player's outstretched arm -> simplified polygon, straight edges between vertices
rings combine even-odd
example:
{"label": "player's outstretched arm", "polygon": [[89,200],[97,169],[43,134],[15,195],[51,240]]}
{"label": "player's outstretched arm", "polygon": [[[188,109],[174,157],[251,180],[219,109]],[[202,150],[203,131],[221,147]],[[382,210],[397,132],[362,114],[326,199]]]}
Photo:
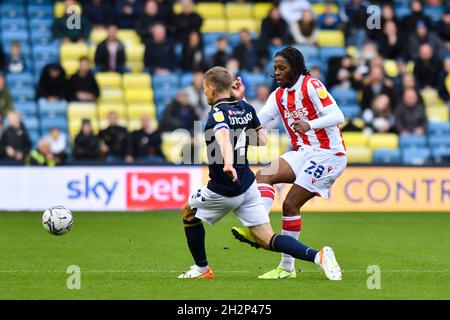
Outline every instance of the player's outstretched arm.
{"label": "player's outstretched arm", "polygon": [[230,139],[230,135],[229,130],[225,128],[221,128],[215,132],[215,137],[219,145],[223,158],[224,162],[224,166],[223,171],[228,174],[232,179],[234,183],[237,179],[237,173],[233,166],[234,159],[232,145]]}

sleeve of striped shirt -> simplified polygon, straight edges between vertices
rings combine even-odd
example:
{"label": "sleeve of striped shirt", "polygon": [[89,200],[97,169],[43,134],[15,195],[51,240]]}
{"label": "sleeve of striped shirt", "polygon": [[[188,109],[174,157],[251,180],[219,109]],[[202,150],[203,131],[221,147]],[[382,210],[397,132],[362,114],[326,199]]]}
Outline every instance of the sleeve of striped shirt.
{"label": "sleeve of striped shirt", "polygon": [[275,119],[279,116],[280,116],[278,108],[276,101],[276,90],[271,93],[266,103],[261,109],[258,113],[257,115],[261,124],[263,127],[269,122],[274,119]]}

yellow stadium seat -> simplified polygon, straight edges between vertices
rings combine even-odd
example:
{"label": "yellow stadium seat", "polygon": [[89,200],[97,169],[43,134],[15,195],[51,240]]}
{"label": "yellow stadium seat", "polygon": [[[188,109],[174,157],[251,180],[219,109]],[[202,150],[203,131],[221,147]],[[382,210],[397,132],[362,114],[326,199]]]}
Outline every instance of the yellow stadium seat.
{"label": "yellow stadium seat", "polygon": [[436,89],[430,88],[425,88],[420,91],[420,93],[424,101],[426,107],[446,107],[445,102],[440,98]]}
{"label": "yellow stadium seat", "polygon": [[406,65],[406,73],[413,73],[414,71],[414,61],[409,61]]}
{"label": "yellow stadium seat", "polygon": [[209,19],[209,18],[204,20],[202,25],[201,28],[201,32],[222,32],[226,31],[227,24],[227,20],[223,19],[224,18],[216,19]]}
{"label": "yellow stadium seat", "polygon": [[97,47],[95,44],[93,44],[89,46],[89,56],[88,54],[89,59],[92,64],[95,64],[95,55]]}
{"label": "yellow stadium seat", "polygon": [[107,38],[107,32],[106,28],[93,28],[90,34],[90,41],[95,44],[98,44]]}
{"label": "yellow stadium seat", "polygon": [[428,121],[433,122],[449,122],[449,109],[445,107],[426,107],[426,112],[428,120]]}
{"label": "yellow stadium seat", "polygon": [[175,163],[180,164],[182,160],[182,153],[184,146],[190,144],[191,138],[189,134],[185,134],[181,133],[174,131],[176,132],[164,133],[162,135],[162,150],[168,161]]}
{"label": "yellow stadium seat", "polygon": [[379,133],[381,134],[372,134],[370,138],[369,139],[369,147],[372,149],[397,149],[398,147],[398,137],[396,134],[392,133],[387,133],[383,134]]}
{"label": "yellow stadium seat", "polygon": [[355,146],[362,147],[367,147],[369,143],[369,139],[368,138],[364,133],[360,132],[344,132],[343,134],[343,138],[344,142],[347,147],[357,147]]}
{"label": "yellow stadium seat", "polygon": [[366,147],[348,147],[347,150],[348,163],[358,163],[367,164],[372,163],[372,151],[370,148]]}
{"label": "yellow stadium seat", "polygon": [[447,90],[447,92],[449,92],[450,94],[450,74],[448,74],[445,79],[445,86]]}
{"label": "yellow stadium seat", "polygon": [[132,104],[128,105],[128,118],[131,120],[139,120],[143,114],[147,114],[152,118],[156,119],[156,111],[155,107],[153,103],[148,103],[142,104],[144,103],[141,103],[137,104]]}
{"label": "yellow stadium seat", "polygon": [[229,19],[249,19],[253,18],[252,12],[253,10],[252,5],[248,4],[238,3],[229,3],[225,6],[226,16]]}
{"label": "yellow stadium seat", "polygon": [[209,18],[215,19],[224,18],[225,14],[224,4],[220,3],[200,3],[195,6],[195,11],[201,16],[205,19],[211,19]]}
{"label": "yellow stadium seat", "polygon": [[109,88],[121,88],[122,84],[122,76],[120,73],[112,72],[97,72],[95,76],[98,84],[100,88],[104,89]]}
{"label": "yellow stadium seat", "polygon": [[133,29],[119,29],[117,32],[117,38],[124,43],[125,46],[131,45],[135,45],[140,43],[140,38],[136,31]]}
{"label": "yellow stadium seat", "polygon": [[343,47],[345,44],[345,40],[344,35],[342,31],[334,30],[318,30],[317,42],[319,46],[332,46]]}
{"label": "yellow stadium seat", "polygon": [[127,103],[127,104],[140,103],[148,103],[153,102],[153,94],[152,90],[149,88],[147,89],[129,89],[125,91],[125,99]]}
{"label": "yellow stadium seat", "polygon": [[399,69],[396,61],[394,60],[385,60],[383,64],[384,70],[387,76],[393,78],[397,77],[399,74]]}
{"label": "yellow stadium seat", "polygon": [[126,106],[124,104],[116,103],[100,103],[98,106],[98,111],[99,119],[107,119],[110,112],[114,111],[118,114],[119,118],[125,119],[128,118]]}
{"label": "yellow stadium seat", "polygon": [[268,15],[273,6],[273,4],[269,3],[255,3],[253,6],[253,15],[255,18],[256,19],[260,20],[266,18]]}
{"label": "yellow stadium seat", "polygon": [[123,86],[125,90],[129,89],[138,88],[151,88],[151,78],[149,74],[147,73],[142,73],[140,74],[124,74],[123,79]]}
{"label": "yellow stadium seat", "polygon": [[144,57],[145,50],[145,46],[143,44],[139,43],[135,44],[129,45],[125,47],[127,61],[143,61]]}
{"label": "yellow stadium seat", "polygon": [[260,25],[253,19],[229,19],[228,21],[227,32],[230,33],[238,32],[242,30],[243,29],[247,29],[249,32],[258,33]]}
{"label": "yellow stadium seat", "polygon": [[180,3],[178,2],[174,3],[174,4],[172,8],[174,13],[176,14],[180,14],[182,12],[182,8]]}
{"label": "yellow stadium seat", "polygon": [[66,60],[61,62],[61,64],[66,73],[67,76],[70,76],[74,74],[78,71],[79,67],[79,60]]}
{"label": "yellow stadium seat", "polygon": [[130,71],[131,73],[135,74],[139,74],[143,72],[144,70],[144,65],[143,61],[128,61],[126,62],[126,66]]}
{"label": "yellow stadium seat", "polygon": [[[312,5],[312,10],[316,16],[319,16],[323,14],[325,10],[325,4],[323,3],[315,3],[313,4]],[[333,4],[333,13],[337,13],[339,12],[339,8],[337,5]]]}
{"label": "yellow stadium seat", "polygon": [[[130,132],[141,129],[141,124],[140,120],[128,120],[128,129]],[[157,129],[158,127],[158,121],[155,119],[151,119],[150,122],[150,127],[154,129]]]}
{"label": "yellow stadium seat", "polygon": [[99,102],[100,103],[105,103],[103,102],[109,103],[113,102],[118,103],[122,103],[124,99],[124,94],[122,89],[114,88],[107,88],[99,90],[101,91]]}
{"label": "yellow stadium seat", "polygon": [[78,60],[80,57],[89,55],[89,48],[87,44],[83,43],[63,43],[60,47],[60,58],[62,62],[66,61],[67,60]]}

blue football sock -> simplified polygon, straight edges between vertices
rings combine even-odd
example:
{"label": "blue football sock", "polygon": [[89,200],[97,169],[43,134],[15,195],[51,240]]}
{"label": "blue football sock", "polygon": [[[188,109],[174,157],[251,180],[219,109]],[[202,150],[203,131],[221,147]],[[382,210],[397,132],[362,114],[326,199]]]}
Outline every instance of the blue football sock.
{"label": "blue football sock", "polygon": [[315,257],[318,251],[305,245],[297,240],[289,236],[283,235],[275,234],[272,238],[270,242],[270,250],[284,253],[288,254],[297,259],[309,261],[314,263]]}
{"label": "blue football sock", "polygon": [[205,230],[203,225],[200,219],[195,218],[195,219],[191,221],[183,220],[184,224],[184,227],[188,245],[191,253],[196,265],[200,267],[206,267],[208,264],[206,257],[205,242]]}

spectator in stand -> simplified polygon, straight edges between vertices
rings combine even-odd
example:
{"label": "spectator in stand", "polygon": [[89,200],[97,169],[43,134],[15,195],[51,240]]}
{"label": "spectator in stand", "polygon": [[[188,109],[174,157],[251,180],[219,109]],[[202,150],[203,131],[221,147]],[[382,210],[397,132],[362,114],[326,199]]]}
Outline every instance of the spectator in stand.
{"label": "spectator in stand", "polygon": [[395,98],[393,88],[393,82],[385,78],[384,72],[381,67],[375,67],[370,71],[369,75],[365,77],[363,84],[362,91],[362,108],[365,109],[370,108],[375,98],[380,95],[388,95],[391,105],[394,106],[395,104]]}
{"label": "spectator in stand", "polygon": [[83,119],[81,128],[80,132],[76,136],[74,142],[73,155],[76,160],[87,160],[85,161],[94,160],[98,160],[100,152],[99,145],[99,140],[97,136],[93,132],[91,123],[89,119]]}
{"label": "spectator in stand", "polygon": [[83,11],[86,17],[94,28],[103,28],[113,23],[114,23],[114,8],[111,2],[107,0],[88,0],[83,7]]}
{"label": "spectator in stand", "polygon": [[67,144],[67,138],[65,134],[61,132],[58,128],[52,128],[49,133],[44,139],[48,141],[50,146],[50,151],[56,164],[60,165],[65,163],[67,156],[66,150]]}
{"label": "spectator in stand", "polygon": [[161,147],[162,143],[162,139],[160,131],[154,129],[151,125],[150,118],[147,114],[143,114],[141,118],[141,129],[131,132],[131,140],[133,151],[133,155],[135,159],[139,160],[143,160],[147,163],[156,164],[162,164],[166,163],[166,161]]}
{"label": "spectator in stand", "polygon": [[423,99],[419,93],[419,89],[414,76],[412,73],[404,73],[402,77],[402,81],[398,88],[397,90],[396,88],[396,100],[400,102],[403,98],[404,92],[408,89],[412,89],[418,92],[418,98],[420,103],[424,105]]}
{"label": "spectator in stand", "polygon": [[290,33],[296,44],[314,45],[316,44],[318,32],[317,31],[316,24],[313,12],[309,10],[302,12],[302,17],[298,23],[292,24],[290,26]]}
{"label": "spectator in stand", "polygon": [[286,21],[288,25],[293,23],[297,23],[301,18],[304,11],[312,9],[310,4],[308,0],[282,0],[279,7],[282,18]]}
{"label": "spectator in stand", "polygon": [[404,45],[404,42],[402,41],[401,34],[398,32],[396,24],[392,21],[387,21],[383,26],[383,33],[378,39],[378,47],[381,55],[386,59],[398,59],[402,57]]}
{"label": "spectator in stand", "polygon": [[137,19],[135,27],[136,31],[139,35],[143,43],[151,39],[151,30],[153,26],[158,23],[163,24],[164,20],[159,11],[158,5],[156,1],[147,1],[145,5],[145,10],[143,15]]}
{"label": "spectator in stand", "polygon": [[134,27],[136,19],[140,16],[141,12],[143,12],[143,0],[116,0],[115,7],[115,20],[119,28],[131,29]]}
{"label": "spectator in stand", "polygon": [[6,56],[5,63],[5,68],[7,72],[12,73],[20,73],[25,71],[26,67],[25,59],[21,53],[21,49],[20,42],[15,41],[11,43],[11,52],[10,54]]}
{"label": "spectator in stand", "polygon": [[37,94],[37,99],[42,99],[50,101],[58,101],[65,100],[68,93],[68,81],[64,69],[58,64],[47,64],[43,69],[38,83]]}
{"label": "spectator in stand", "polygon": [[156,1],[158,5],[158,9],[162,18],[163,24],[167,26],[174,26],[175,16],[173,8],[173,7],[175,0],[156,0]]}
{"label": "spectator in stand", "polygon": [[5,57],[6,59],[2,43],[0,41],[0,72],[4,70],[5,62]]}
{"label": "spectator in stand", "polygon": [[38,149],[36,150],[32,150],[28,159],[27,160],[27,164],[33,166],[47,166],[52,167],[56,165],[57,164],[51,151],[50,147],[50,143],[49,141],[45,139],[41,139],[38,143]]}
{"label": "spectator in stand", "polygon": [[95,57],[96,71],[105,72],[118,72],[122,73],[128,71],[125,65],[126,59],[125,46],[121,41],[117,39],[117,26],[113,25],[109,25],[107,31],[107,38],[98,45],[95,53]]}
{"label": "spectator in stand", "polygon": [[198,32],[194,31],[189,34],[188,41],[183,44],[182,53],[181,67],[183,71],[189,71],[191,72],[197,70],[204,70],[206,66],[205,59],[203,51],[203,46],[201,42],[201,36]]}
{"label": "spectator in stand", "polygon": [[166,74],[170,73],[174,71],[176,67],[176,57],[174,47],[172,43],[167,39],[166,34],[166,28],[161,24],[157,24],[152,27],[152,40],[146,42],[145,44],[144,63],[146,68],[152,73],[162,74]]}
{"label": "spectator in stand", "polygon": [[100,93],[98,84],[93,73],[90,68],[89,59],[88,57],[81,57],[80,60],[79,70],[70,78],[69,83],[69,92],[68,101],[94,101],[98,98]]}
{"label": "spectator in stand", "polygon": [[321,70],[317,65],[313,65],[309,70],[312,78],[318,79],[322,80],[322,74]]}
{"label": "spectator in stand", "polygon": [[6,82],[4,77],[1,73],[0,76],[0,115],[5,116],[7,113],[13,109],[12,102],[12,98],[10,92],[6,86]]}
{"label": "spectator in stand", "polygon": [[433,32],[428,30],[425,23],[423,21],[419,21],[417,25],[416,32],[409,37],[408,41],[409,45],[407,46],[410,59],[414,60],[417,58],[420,46],[424,44],[429,44],[432,48],[435,55],[441,59],[444,55],[444,51],[445,49],[443,44],[439,37]]}
{"label": "spectator in stand", "polygon": [[367,108],[363,113],[363,118],[367,127],[363,130],[366,134],[377,133],[384,133],[393,132],[394,127],[395,123],[395,118],[392,112],[392,106],[390,98],[386,94],[381,94],[374,99],[372,103],[371,108]]}
{"label": "spectator in stand", "polygon": [[442,62],[439,58],[434,55],[432,47],[428,44],[423,44],[420,48],[418,57],[415,61],[414,66],[414,75],[416,79],[418,86],[421,89],[427,87],[438,88],[438,82],[440,78],[440,74],[442,70]]}
{"label": "spectator in stand", "polygon": [[23,162],[28,154],[31,148],[31,141],[29,137],[28,133],[25,127],[21,122],[20,113],[12,111],[8,113],[8,125],[4,130],[0,138],[0,157],[12,161]]}
{"label": "spectator in stand", "polygon": [[[256,95],[254,99],[249,100],[249,104],[253,106],[257,114],[259,112],[266,103],[271,92],[268,86],[266,85],[259,85],[256,91]],[[268,130],[273,129],[278,127],[280,123],[278,116],[276,119],[269,121],[265,126],[264,124],[264,128]]]}
{"label": "spectator in stand", "polygon": [[444,45],[447,51],[450,51],[450,9],[449,7],[441,17],[441,19],[437,22],[436,27],[436,31],[439,36],[444,43]]}
{"label": "spectator in stand", "polygon": [[395,119],[396,123],[396,127],[398,134],[403,135],[421,135],[425,134],[427,123],[427,118],[424,106],[420,103],[417,92],[413,89],[408,89],[404,91],[402,101],[396,109]]}
{"label": "spectator in stand", "polygon": [[423,6],[421,0],[413,0],[411,3],[411,15],[405,16],[401,22],[401,28],[404,33],[408,37],[414,33],[417,27],[418,22],[420,21],[425,24],[426,28],[429,29],[432,27],[432,22],[430,18],[423,13]]}
{"label": "spectator in stand", "polygon": [[351,55],[345,55],[344,57],[337,59],[338,63],[331,63],[328,72],[327,78],[327,82],[328,86],[332,88],[336,87],[345,88],[356,88],[356,83],[353,75],[356,69],[353,62]]}
{"label": "spectator in stand", "polygon": [[366,24],[368,16],[367,12],[368,2],[363,0],[352,0],[345,4],[344,9],[340,11],[341,16],[340,17],[345,24],[344,30],[346,41],[346,46],[355,46],[358,48],[362,47],[366,39],[366,31],[367,27]]}
{"label": "spectator in stand", "polygon": [[233,53],[233,57],[238,60],[241,70],[252,72],[257,72],[261,70],[267,61],[267,53],[263,47],[259,46],[257,42],[252,40],[250,32],[246,29],[242,29],[239,34],[240,38],[240,43],[234,48]]}
{"label": "spectator in stand", "polygon": [[89,38],[90,33],[91,29],[91,25],[89,21],[84,14],[80,14],[80,27],[74,28],[69,22],[73,20],[70,13],[70,12],[74,12],[67,9],[72,6],[77,6],[79,11],[82,12],[75,0],[65,0],[65,15],[60,18],[55,20],[52,26],[52,33],[54,38],[58,39],[62,39],[63,42],[86,42]]}
{"label": "spectator in stand", "polygon": [[182,43],[186,41],[191,33],[195,31],[196,32],[200,33],[200,29],[202,25],[203,21],[202,17],[193,11],[194,7],[192,0],[181,0],[180,2],[182,10],[180,14],[176,15],[174,21],[174,36],[176,41]]}
{"label": "spectator in stand", "polygon": [[213,54],[212,59],[212,65],[214,66],[218,66],[225,67],[227,62],[231,59],[231,56],[229,48],[229,43],[227,38],[223,37],[219,37],[216,43],[217,51]]}
{"label": "spectator in stand", "polygon": [[317,20],[317,25],[319,29],[326,30],[335,30],[339,29],[340,25],[340,19],[338,14],[335,9],[335,4],[331,2],[327,2],[324,6],[324,10],[323,14],[321,14]]}
{"label": "spectator in stand", "polygon": [[392,3],[385,3],[382,5],[381,22],[381,28],[375,28],[367,30],[368,37],[372,40],[378,43],[380,43],[384,35],[384,28],[387,23],[390,22],[394,23],[397,31],[399,26],[399,22],[397,19],[395,15],[395,11],[393,6]]}
{"label": "spectator in stand", "polygon": [[[239,61],[236,59],[232,58],[226,62],[226,68],[229,73],[233,79],[236,79],[239,75],[240,77],[240,68]],[[245,83],[244,84],[245,86]]]}
{"label": "spectator in stand", "polygon": [[193,106],[189,104],[189,102],[187,94],[181,91],[177,93],[176,97],[166,108],[162,116],[159,128],[161,132],[169,132],[173,131],[177,129],[184,129],[189,131],[193,136],[194,124],[195,121],[200,120]]}
{"label": "spectator in stand", "polygon": [[262,20],[261,27],[260,40],[264,46],[271,45],[278,47],[288,42],[289,38],[289,27],[287,23],[281,16],[279,7],[273,7],[270,11],[267,17]]}
{"label": "spectator in stand", "polygon": [[184,93],[188,96],[188,103],[193,106],[199,119],[205,119],[206,116],[210,109],[210,106],[207,101],[206,97],[203,92],[203,72],[198,71],[193,74],[193,79],[191,85],[183,89]]}
{"label": "spectator in stand", "polygon": [[443,69],[440,75],[440,79],[438,83],[438,91],[441,98],[448,103],[450,100],[450,57],[447,57],[444,61],[443,65]]}
{"label": "spectator in stand", "polygon": [[118,122],[118,116],[116,112],[110,112],[108,118],[109,123],[108,127],[100,131],[98,136],[100,141],[100,150],[105,157],[106,161],[111,162],[120,162],[124,161],[127,163],[133,162],[132,150],[131,148],[130,137],[128,131],[125,127],[120,126]]}

